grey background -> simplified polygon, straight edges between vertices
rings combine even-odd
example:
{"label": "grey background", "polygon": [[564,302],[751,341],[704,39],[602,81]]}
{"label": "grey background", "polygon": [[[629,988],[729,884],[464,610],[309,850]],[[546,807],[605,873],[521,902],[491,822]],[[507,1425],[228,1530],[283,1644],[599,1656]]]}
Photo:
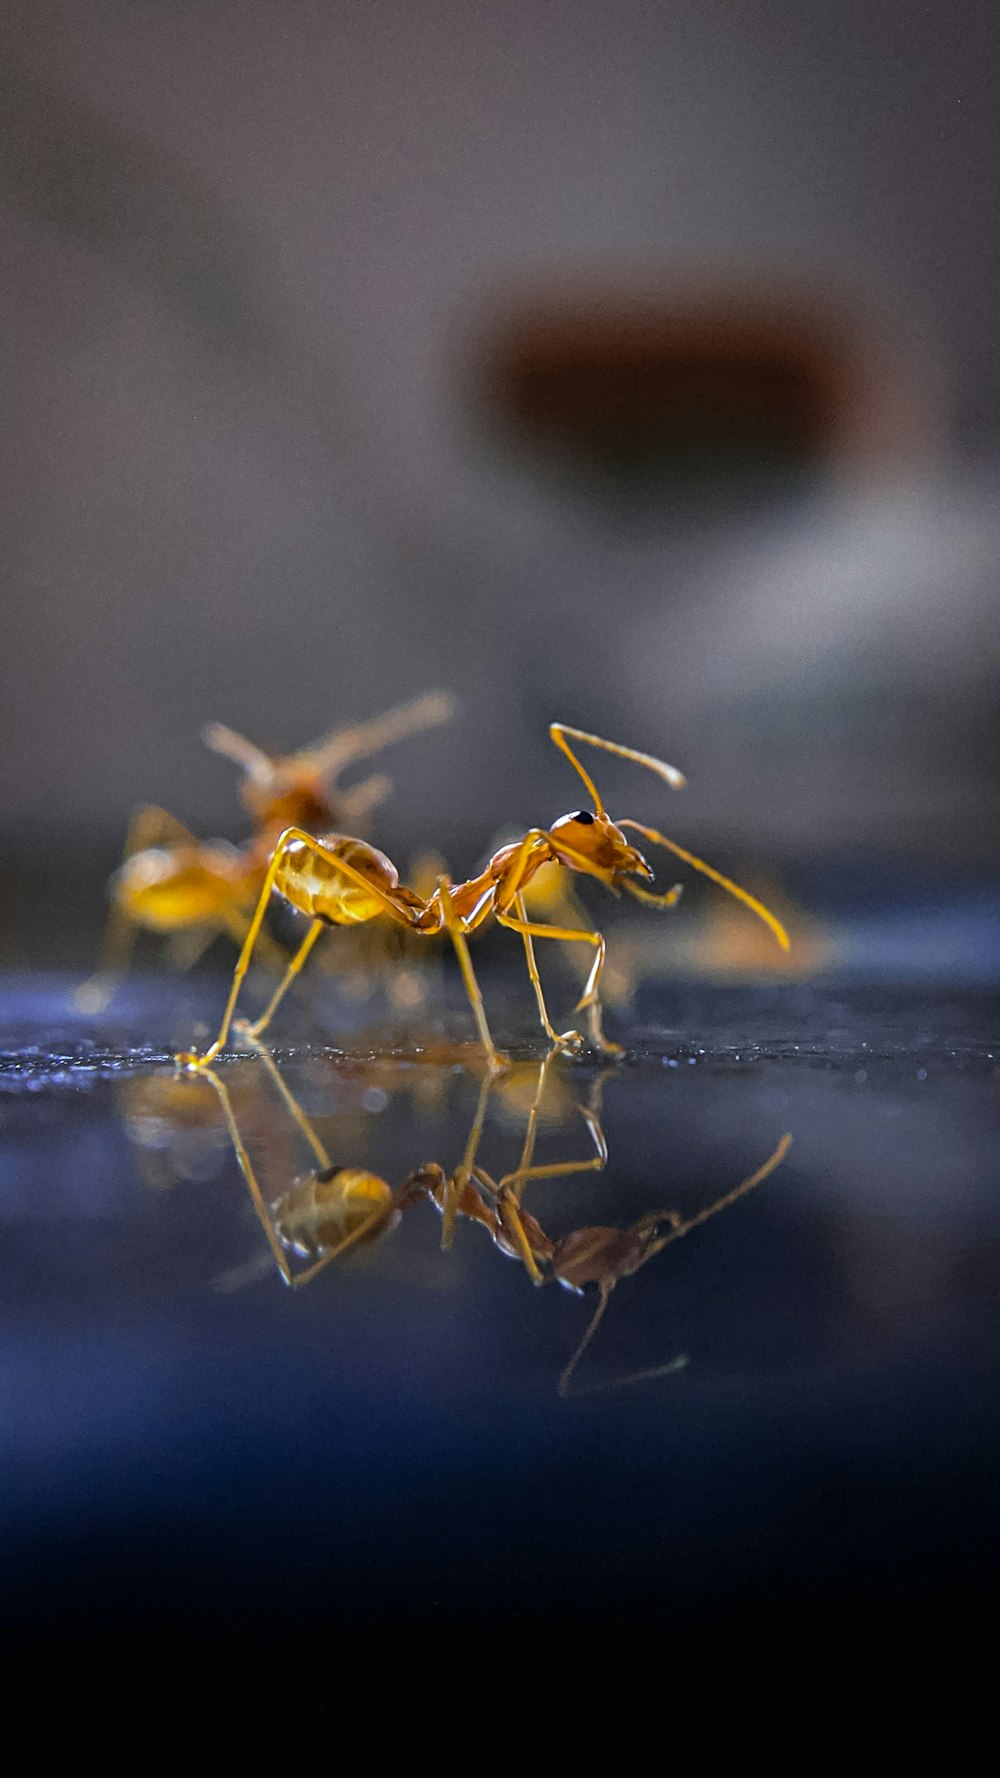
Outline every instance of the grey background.
{"label": "grey background", "polygon": [[[8,0],[2,30],[3,387],[0,408],[3,748],[0,752],[0,856],[11,903],[4,939],[53,887],[81,908],[114,855],[131,804],[153,798],[202,829],[238,832],[230,768],[202,751],[199,726],[216,717],[283,747],[438,683],[463,695],[460,724],[393,756],[398,793],[379,830],[393,851],[438,841],[456,869],[470,868],[499,825],[551,819],[577,798],[544,733],[553,715],[666,754],[690,774],[683,806],[618,767],[606,774],[613,806],[755,861],[886,856],[917,877],[944,857],[981,871],[995,862],[996,720],[1000,269],[995,140],[1000,41],[995,6],[694,0],[488,4],[178,4]],[[810,488],[745,501],[721,485],[696,502],[665,488],[638,513],[620,510],[496,441],[476,406],[476,341],[527,300],[608,286],[627,292],[822,293],[858,341],[858,400],[895,418]]]}

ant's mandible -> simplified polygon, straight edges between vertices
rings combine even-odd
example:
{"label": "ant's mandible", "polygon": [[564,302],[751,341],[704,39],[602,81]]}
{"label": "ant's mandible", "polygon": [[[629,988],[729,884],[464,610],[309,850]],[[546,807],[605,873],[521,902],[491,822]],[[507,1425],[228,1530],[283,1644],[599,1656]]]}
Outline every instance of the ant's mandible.
{"label": "ant's mandible", "polygon": [[429,936],[448,931],[454,945],[481,1042],[491,1069],[504,1065],[494,1046],[466,940],[493,913],[498,923],[520,934],[543,1029],[555,1048],[575,1055],[584,1045],[576,1029],[558,1034],[549,1019],[532,943],[539,937],[592,945],[594,960],[576,1011],[587,1011],[591,1043],[606,1053],[621,1053],[603,1034],[599,990],[606,943],[600,932],[539,923],[528,919],[522,892],[542,866],[553,863],[598,879],[614,892],[620,886],[649,907],[666,908],[677,903],[679,887],[658,894],[641,885],[654,881],[654,871],[623,830],[629,828],[668,851],[739,899],[764,921],[785,950],[789,942],[783,926],[763,904],[716,869],[654,829],[631,819],[611,821],[595,784],[569,745],[573,739],[646,767],[675,789],[684,786],[683,774],[657,758],[560,723],[551,724],[549,734],[582,779],[595,808],[560,817],[549,829],[537,827],[496,852],[480,875],[456,885],[443,876],[434,892],[425,898],[399,882],[398,870],[384,853],[362,840],[336,833],[319,840],[297,825],[286,828],[275,846],[234,975],[218,1035],[203,1055],[184,1051],[175,1058],[181,1067],[207,1067],[226,1045],[240,989],[273,890],[311,919],[310,927],[261,1017],[247,1030],[256,1037],[266,1029],[285,992],[304,965],[324,926],[357,926],[383,915],[414,934]]}

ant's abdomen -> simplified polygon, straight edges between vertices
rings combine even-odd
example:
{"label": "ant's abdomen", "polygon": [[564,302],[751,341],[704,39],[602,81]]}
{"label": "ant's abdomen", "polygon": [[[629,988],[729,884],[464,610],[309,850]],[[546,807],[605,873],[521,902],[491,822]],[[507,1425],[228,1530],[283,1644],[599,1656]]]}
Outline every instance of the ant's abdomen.
{"label": "ant's abdomen", "polygon": [[158,932],[173,932],[215,921],[222,913],[252,897],[255,889],[246,857],[227,847],[177,845],[143,850],[127,858],[112,881],[112,896],[136,924]]}
{"label": "ant's abdomen", "polygon": [[338,871],[333,858],[313,852],[303,841],[295,840],[288,846],[277,874],[275,886],[288,901],[301,912],[333,924],[363,923],[386,911],[384,901],[376,891],[393,892],[398,886],[398,873],[389,859],[376,848],[360,840],[331,834],[321,841],[325,852],[341,858],[374,885],[371,892],[352,877]]}

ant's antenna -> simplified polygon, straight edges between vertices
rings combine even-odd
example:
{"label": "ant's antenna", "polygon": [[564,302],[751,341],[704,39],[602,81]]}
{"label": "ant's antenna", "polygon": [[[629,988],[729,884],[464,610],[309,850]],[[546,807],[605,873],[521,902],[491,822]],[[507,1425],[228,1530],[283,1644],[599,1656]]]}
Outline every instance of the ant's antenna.
{"label": "ant's antenna", "polygon": [[[644,1253],[642,1264],[654,1257],[670,1245],[722,1212],[759,1185],[779,1167],[792,1144],[793,1138],[790,1132],[786,1132],[771,1155],[759,1168],[724,1195],[685,1221],[673,1212],[651,1212],[632,1227],[633,1234],[654,1230],[657,1222],[669,1219],[672,1225],[667,1233],[650,1241]],[[567,1394],[570,1382],[580,1360],[589,1345],[603,1318],[618,1278],[614,1275],[599,1284],[600,1300],[581,1340],[559,1379],[558,1392],[561,1397]],[[624,1383],[666,1374],[683,1367],[687,1361],[685,1356],[667,1365],[623,1379]]]}
{"label": "ant's antenna", "polygon": [[457,702],[448,692],[436,691],[423,694],[375,719],[338,729],[287,757],[271,755],[223,723],[211,723],[202,728],[202,740],[212,750],[237,764],[251,781],[266,788],[273,784],[277,774],[297,769],[325,779],[354,760],[364,758],[393,743],[448,721],[456,714]]}
{"label": "ant's antenna", "polygon": [[342,729],[322,737],[299,751],[294,757],[325,778],[352,760],[369,756],[400,740],[450,721],[457,712],[457,700],[445,691],[431,691],[417,697],[377,718]]}
{"label": "ant's antenna", "polygon": [[[654,829],[628,818],[622,818],[617,825],[635,830],[654,843],[663,847],[724,889],[756,914],[770,929],[783,949],[788,950],[790,946],[788,935],[780,921],[755,897],[702,860]],[[658,906],[669,905],[669,899],[655,895],[625,878],[623,887],[637,899]]]}
{"label": "ant's antenna", "polygon": [[643,766],[653,772],[674,789],[684,788],[686,779],[676,768],[655,757],[557,722],[550,725],[549,734],[553,742],[565,755],[584,782],[595,805],[595,813],[602,816],[605,812],[604,805],[596,786],[568,744],[567,736]]}
{"label": "ant's antenna", "polygon": [[206,746],[218,754],[227,758],[240,767],[249,779],[258,784],[267,785],[273,777],[273,762],[270,756],[255,744],[223,723],[212,722],[204,726],[201,732],[201,737]]}

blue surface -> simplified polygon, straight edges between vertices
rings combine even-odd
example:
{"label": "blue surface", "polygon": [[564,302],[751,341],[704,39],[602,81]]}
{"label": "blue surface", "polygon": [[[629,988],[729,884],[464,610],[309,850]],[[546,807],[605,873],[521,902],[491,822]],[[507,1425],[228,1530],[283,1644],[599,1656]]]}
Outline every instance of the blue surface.
{"label": "blue surface", "polygon": [[[906,1612],[931,1599],[955,1609],[996,1588],[1000,1202],[995,1165],[998,1086],[987,1002],[950,996],[880,1005],[795,988],[713,994],[668,1004],[669,1025],[647,999],[636,1052],[604,1082],[605,1173],[530,1186],[527,1202],[550,1231],[628,1222],[657,1206],[692,1214],[761,1164],[786,1128],[795,1139],[784,1165],[756,1191],[622,1282],[564,1400],[555,1384],[594,1306],[549,1284],[539,1291],[470,1224],[442,1254],[434,1211],[418,1205],[390,1235],[292,1294],[276,1275],[233,1157],[211,1116],[143,1123],[127,1093],[165,1074],[65,1025],[57,1041],[50,997],[31,1045],[25,1042],[30,997],[13,1007],[0,1154],[4,1576],[20,1624],[114,1628],[168,1618],[218,1625],[463,1615],[571,1618],[584,1610],[651,1615],[666,1628],[769,1612],[824,1617],[837,1607]],[[373,1063],[301,1049],[284,1066],[339,1164],[370,1166],[394,1183],[424,1159],[458,1162],[478,1096],[469,1053]],[[223,1077],[241,1090],[263,1182],[276,1197],[308,1163],[283,1111],[246,1064],[228,1064]],[[585,1157],[589,1139],[574,1106],[591,1092],[594,1068],[559,1066],[537,1158]],[[524,1112],[499,1097],[491,1106],[481,1156],[494,1173],[516,1164]],[[686,1369],[629,1384],[624,1378],[680,1356]]]}

